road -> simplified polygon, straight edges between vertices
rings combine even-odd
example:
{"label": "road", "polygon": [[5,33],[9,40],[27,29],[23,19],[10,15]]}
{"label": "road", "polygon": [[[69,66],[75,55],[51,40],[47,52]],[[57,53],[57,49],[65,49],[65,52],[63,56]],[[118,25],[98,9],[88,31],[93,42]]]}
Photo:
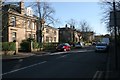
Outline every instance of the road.
{"label": "road", "polygon": [[94,52],[94,48],[89,47],[87,48],[81,49],[77,49],[72,51],[66,52],[58,52],[52,53],[48,55],[44,56],[37,55],[33,56],[23,59],[16,60],[12,61],[4,61],[2,67],[3,72],[2,77],[5,78],[88,78],[92,80],[94,80],[94,78],[101,77],[106,68],[107,58],[107,53],[96,53]]}

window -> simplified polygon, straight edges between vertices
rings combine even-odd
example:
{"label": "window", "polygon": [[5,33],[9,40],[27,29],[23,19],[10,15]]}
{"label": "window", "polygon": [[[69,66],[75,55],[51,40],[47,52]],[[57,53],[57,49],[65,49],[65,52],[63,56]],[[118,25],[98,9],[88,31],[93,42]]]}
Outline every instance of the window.
{"label": "window", "polygon": [[49,38],[50,37],[46,36],[46,42],[49,42]]}
{"label": "window", "polygon": [[46,33],[49,33],[49,29],[46,29]]}
{"label": "window", "polygon": [[56,37],[54,37],[54,42],[56,42]]}
{"label": "window", "polygon": [[11,17],[11,22],[13,27],[16,27],[16,17]]}
{"label": "window", "polygon": [[35,23],[33,21],[32,25],[32,29],[35,29]]}
{"label": "window", "polygon": [[31,38],[32,36],[33,35],[29,34],[28,38]]}
{"label": "window", "polygon": [[56,35],[56,31],[54,31],[54,35]]}
{"label": "window", "polygon": [[53,40],[53,38],[51,36],[50,39],[51,43]]}
{"label": "window", "polygon": [[12,35],[12,40],[15,41],[16,39],[16,32],[13,32]]}
{"label": "window", "polygon": [[30,26],[30,21],[28,19],[28,28],[32,28]]}
{"label": "window", "polygon": [[33,38],[35,39],[35,34],[33,34]]}

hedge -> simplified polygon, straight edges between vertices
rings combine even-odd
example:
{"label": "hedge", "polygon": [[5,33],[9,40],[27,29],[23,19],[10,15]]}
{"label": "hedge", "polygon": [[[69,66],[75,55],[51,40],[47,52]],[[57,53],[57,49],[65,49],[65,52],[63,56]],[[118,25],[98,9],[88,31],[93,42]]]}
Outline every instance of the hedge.
{"label": "hedge", "polygon": [[13,42],[3,42],[1,43],[0,44],[1,46],[2,44],[2,51],[15,51],[16,49],[16,44]]}
{"label": "hedge", "polygon": [[28,51],[28,52],[32,50],[30,50],[31,48],[30,49],[31,43],[32,40],[33,44],[33,49],[37,49],[41,46],[33,39],[28,38],[28,39],[22,41],[21,45],[20,43],[21,49],[23,51]]}
{"label": "hedge", "polygon": [[20,44],[22,52],[23,51],[30,51],[30,42],[28,41],[23,40],[21,44]]}

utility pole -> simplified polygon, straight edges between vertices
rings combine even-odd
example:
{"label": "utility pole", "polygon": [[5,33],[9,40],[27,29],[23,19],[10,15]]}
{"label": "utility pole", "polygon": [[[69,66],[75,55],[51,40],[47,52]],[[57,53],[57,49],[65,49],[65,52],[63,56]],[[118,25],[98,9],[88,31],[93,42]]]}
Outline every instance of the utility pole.
{"label": "utility pole", "polygon": [[41,17],[40,4],[39,0],[38,1],[37,3],[39,15],[38,22],[38,34],[37,32],[38,37],[37,41],[40,43],[42,43],[42,29],[41,31],[42,28]]}
{"label": "utility pole", "polygon": [[113,7],[114,19],[114,28],[115,40],[115,67],[117,71],[118,69],[118,60],[117,47],[117,31],[116,27],[117,27],[116,15],[116,11],[115,0],[113,0]]}

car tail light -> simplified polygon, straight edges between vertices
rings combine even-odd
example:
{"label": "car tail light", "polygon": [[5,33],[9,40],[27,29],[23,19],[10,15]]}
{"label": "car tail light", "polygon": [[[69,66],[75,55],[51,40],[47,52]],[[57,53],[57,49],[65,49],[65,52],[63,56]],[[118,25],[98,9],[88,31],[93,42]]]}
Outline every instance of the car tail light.
{"label": "car tail light", "polygon": [[65,46],[62,47],[65,48]]}

